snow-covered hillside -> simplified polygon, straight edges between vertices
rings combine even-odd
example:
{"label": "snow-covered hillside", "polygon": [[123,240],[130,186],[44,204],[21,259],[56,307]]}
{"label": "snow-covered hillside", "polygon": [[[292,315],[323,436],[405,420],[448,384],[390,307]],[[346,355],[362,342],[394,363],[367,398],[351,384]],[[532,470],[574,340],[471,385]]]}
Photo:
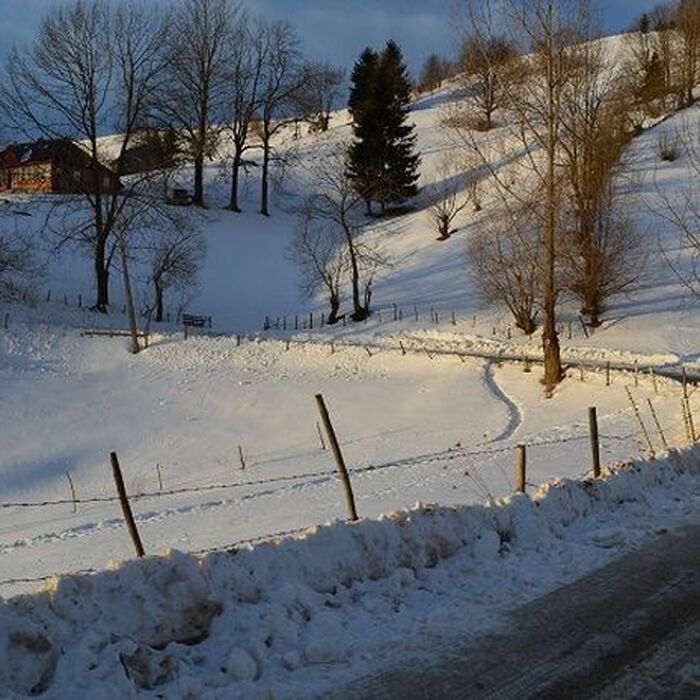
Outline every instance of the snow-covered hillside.
{"label": "snow-covered hillside", "polygon": [[[47,593],[0,602],[0,698],[49,687],[46,697],[88,697],[257,698],[301,698],[393,649],[399,639],[448,630],[456,608],[478,625],[496,621],[512,592],[524,601],[628,550],[649,534],[690,519],[698,496],[696,448],[680,462],[668,448],[684,447],[698,435],[699,392],[678,382],[683,367],[692,379],[700,376],[700,306],[668,265],[668,254],[684,270],[694,264],[677,233],[658,213],[666,201],[682,201],[692,171],[686,154],[671,164],[658,159],[659,135],[683,130],[698,141],[700,113],[694,106],[643,132],[628,146],[628,175],[618,184],[648,260],[639,281],[606,308],[603,325],[590,334],[579,323],[577,306],[565,297],[561,305],[561,342],[568,375],[548,400],[540,384],[540,340],[517,332],[505,308],[485,303],[478,293],[464,252],[468,238],[499,213],[487,180],[480,185],[481,211],[463,210],[454,236],[437,243],[426,209],[428,189],[443,177],[443,157],[455,147],[440,123],[451,96],[448,88],[417,100],[412,111],[421,157],[421,192],[407,213],[368,221],[365,235],[378,241],[394,262],[376,281],[372,297],[378,311],[365,323],[317,327],[323,301],[301,299],[297,272],[287,253],[297,225],[289,206],[308,190],[310,167],[351,135],[347,111],[334,114],[329,132],[293,138],[284,130],[278,148],[289,148],[289,168],[274,194],[271,218],[257,215],[258,168],[251,167],[243,180],[243,215],[227,211],[226,150],[207,167],[206,210],[196,216],[208,243],[198,291],[186,310],[213,317],[213,326],[183,339],[175,300],[165,301],[171,321],[152,325],[149,347],[135,357],[127,353],[123,337],[84,336],[85,329],[125,329],[119,275],[112,274],[112,312],[101,316],[86,310],[92,296],[91,261],[67,246],[56,254],[43,227],[46,201],[16,196],[12,206],[31,215],[4,218],[3,226],[31,229],[42,270],[24,303],[0,304],[0,597],[49,587]],[[662,460],[621,469],[593,487],[573,481],[540,488],[534,501],[512,494],[515,447],[527,446],[527,490],[563,477],[577,480],[591,471],[588,407],[596,406],[605,465],[656,455]],[[361,524],[346,526],[344,497],[313,397],[325,396],[350,473]],[[118,566],[133,554],[109,466],[109,452],[117,451],[146,553],[165,557]],[[503,169],[526,169],[526,163],[503,127],[478,136]],[[112,559],[111,572],[52,580],[63,572],[100,572]],[[257,544],[326,524],[297,540]],[[148,293],[140,269],[134,266],[139,301]],[[611,56],[622,48],[619,37],[605,40]],[[255,549],[236,555],[216,551],[253,545]],[[317,319],[315,329],[303,328],[310,311]],[[177,177],[187,187],[191,173],[184,169]],[[267,316],[276,327],[262,331]]]}

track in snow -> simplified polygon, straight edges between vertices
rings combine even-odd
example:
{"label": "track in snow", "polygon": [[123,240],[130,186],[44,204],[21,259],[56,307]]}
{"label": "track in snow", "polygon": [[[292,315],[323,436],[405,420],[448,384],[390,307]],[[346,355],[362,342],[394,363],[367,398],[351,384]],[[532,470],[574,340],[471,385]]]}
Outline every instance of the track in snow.
{"label": "track in snow", "polygon": [[484,375],[484,383],[495,398],[500,401],[506,406],[507,418],[507,423],[503,431],[490,442],[494,443],[504,441],[509,439],[516,433],[523,423],[523,418],[521,410],[518,406],[501,388],[496,381],[494,371],[495,362],[491,360],[486,363]]}

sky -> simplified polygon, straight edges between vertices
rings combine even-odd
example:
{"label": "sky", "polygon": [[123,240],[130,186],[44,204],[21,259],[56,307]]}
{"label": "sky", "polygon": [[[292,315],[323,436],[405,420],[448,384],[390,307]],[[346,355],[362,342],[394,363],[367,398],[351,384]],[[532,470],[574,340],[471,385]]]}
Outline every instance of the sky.
{"label": "sky", "polygon": [[[402,45],[410,70],[416,74],[426,57],[433,52],[447,57],[454,54],[457,38],[451,24],[451,12],[454,0],[248,0],[244,3],[250,11],[274,19],[289,19],[296,27],[311,59],[327,60],[348,70],[360,52],[367,46],[380,47],[391,37]],[[60,4],[61,0],[0,0],[0,63],[14,42],[21,44],[31,40],[41,17],[52,5]],[[630,22],[643,11],[657,4],[658,0],[596,0],[607,33],[613,33],[629,26]]]}

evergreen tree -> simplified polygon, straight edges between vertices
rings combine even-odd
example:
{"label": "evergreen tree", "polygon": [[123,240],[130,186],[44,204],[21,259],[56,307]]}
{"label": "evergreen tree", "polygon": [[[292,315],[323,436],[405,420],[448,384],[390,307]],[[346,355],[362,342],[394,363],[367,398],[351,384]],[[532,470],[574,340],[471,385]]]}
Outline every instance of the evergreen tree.
{"label": "evergreen tree", "polygon": [[370,49],[365,50],[356,64],[351,77],[352,84],[349,105],[354,121],[354,140],[349,152],[349,172],[357,191],[365,200],[370,214],[372,201],[378,201],[384,210],[387,204],[400,201],[415,195],[417,191],[419,156],[414,153],[416,141],[413,126],[406,124],[409,113],[411,94],[411,84],[401,50],[395,42],[389,41],[380,57]]}
{"label": "evergreen tree", "polygon": [[641,34],[648,34],[650,30],[650,23],[649,14],[645,13],[641,15],[639,22],[639,30]]}
{"label": "evergreen tree", "polygon": [[351,86],[348,106],[354,122],[353,128],[354,140],[349,152],[349,174],[358,193],[366,202],[368,214],[371,214],[371,203],[374,198],[376,185],[381,169],[381,160],[379,156],[381,144],[380,128],[378,123],[377,96],[376,86],[379,62],[379,55],[368,47],[360,56],[351,74]]}
{"label": "evergreen tree", "polygon": [[410,110],[411,96],[411,84],[400,47],[394,41],[389,41],[381,56],[378,71],[377,88],[380,104],[378,112],[382,130],[382,167],[375,195],[384,210],[387,203],[400,201],[415,196],[417,192],[418,166],[421,158],[415,153],[416,137],[413,124],[407,124]]}

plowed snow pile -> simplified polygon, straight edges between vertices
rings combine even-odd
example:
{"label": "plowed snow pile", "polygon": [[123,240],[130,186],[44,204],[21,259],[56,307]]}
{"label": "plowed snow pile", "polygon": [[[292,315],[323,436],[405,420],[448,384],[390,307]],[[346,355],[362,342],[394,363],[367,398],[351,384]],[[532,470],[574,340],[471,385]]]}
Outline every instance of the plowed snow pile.
{"label": "plowed snow pile", "polygon": [[419,638],[428,651],[431,638],[470,633],[494,624],[509,605],[520,604],[607,562],[652,534],[693,519],[700,497],[700,447],[657,461],[618,466],[607,471],[600,482],[560,480],[541,486],[533,496],[515,496],[489,506],[436,507],[422,506],[354,524],[337,522],[308,531],[304,536],[233,552],[218,552],[199,558],[177,552],[112,567],[99,575],[66,577],[53,582],[45,591],[0,602],[0,694],[11,699],[39,693],[48,698],[124,699],[134,697],[210,699],[308,698],[388,657]]}

